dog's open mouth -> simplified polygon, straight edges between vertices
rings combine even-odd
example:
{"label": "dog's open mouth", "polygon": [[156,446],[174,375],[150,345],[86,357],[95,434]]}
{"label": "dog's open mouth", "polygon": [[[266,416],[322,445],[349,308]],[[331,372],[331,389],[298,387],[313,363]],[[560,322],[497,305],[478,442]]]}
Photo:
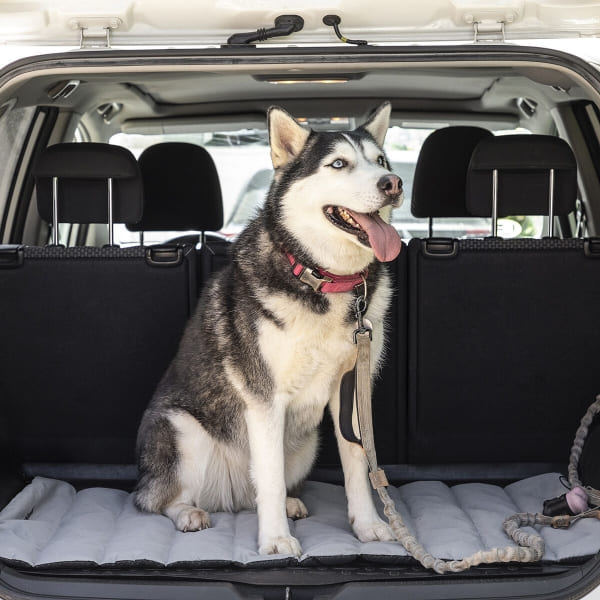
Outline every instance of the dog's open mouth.
{"label": "dog's open mouth", "polygon": [[366,232],[347,209],[337,206],[326,206],[325,211],[326,215],[333,224],[342,229],[351,233],[355,234],[362,243],[368,246],[370,245],[368,236]]}
{"label": "dog's open mouth", "polygon": [[356,235],[359,241],[364,245],[372,248],[378,260],[384,262],[392,260],[397,256],[401,248],[401,239],[396,229],[381,218],[378,211],[370,213],[360,213],[338,206],[329,205],[323,208],[326,217],[337,227],[351,234]]}

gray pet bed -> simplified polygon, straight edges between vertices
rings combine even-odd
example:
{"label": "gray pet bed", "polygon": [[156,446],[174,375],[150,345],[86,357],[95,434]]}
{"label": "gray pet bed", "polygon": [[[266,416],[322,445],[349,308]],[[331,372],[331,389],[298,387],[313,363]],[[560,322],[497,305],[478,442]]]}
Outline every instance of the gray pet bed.
{"label": "gray pet bed", "polygon": [[[0,557],[10,564],[45,568],[84,565],[108,567],[127,566],[191,566],[202,567],[221,566],[342,565],[361,557],[371,561],[397,564],[410,560],[399,543],[383,542],[360,543],[353,534],[347,520],[345,494],[341,486],[307,481],[301,496],[311,514],[308,518],[290,523],[291,531],[301,542],[304,553],[300,559],[282,555],[262,556],[256,552],[257,521],[255,513],[246,510],[237,514],[217,513],[212,515],[213,528],[193,533],[177,532],[168,517],[140,513],[133,505],[131,495],[121,490],[102,488],[90,488],[77,492],[69,483],[38,476],[0,512]],[[447,559],[458,559],[482,549],[512,544],[502,530],[502,521],[514,512],[540,512],[544,500],[565,492],[558,475],[550,473],[526,479],[503,488],[495,485],[471,483],[450,487],[440,482],[413,482],[397,488],[390,487],[390,493],[407,525],[433,555]],[[546,543],[545,561],[562,561],[594,555],[600,548],[600,521],[584,518],[568,530],[540,529]]]}

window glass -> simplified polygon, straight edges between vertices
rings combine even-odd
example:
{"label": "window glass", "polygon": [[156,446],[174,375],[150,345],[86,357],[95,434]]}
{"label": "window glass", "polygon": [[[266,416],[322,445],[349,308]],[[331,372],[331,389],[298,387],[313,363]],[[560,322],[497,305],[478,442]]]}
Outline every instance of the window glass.
{"label": "window glass", "polygon": [[[267,131],[262,129],[242,129],[237,131],[202,133],[147,135],[120,133],[112,137],[111,142],[129,148],[137,158],[146,147],[166,141],[184,141],[204,146],[214,159],[222,187],[224,210],[224,226],[221,233],[234,237],[252,217],[264,201],[272,178],[272,170],[269,151]],[[429,219],[416,219],[410,213],[412,185],[416,162],[423,142],[434,129],[392,126],[386,135],[385,150],[391,163],[392,171],[403,179],[405,199],[402,206],[393,212],[392,221],[404,238],[428,237]],[[490,235],[491,228],[490,219],[473,217],[460,219],[436,219],[434,231],[436,235],[450,237],[480,237]],[[499,220],[499,234],[503,237],[538,237],[542,235],[544,217],[513,216]],[[178,236],[182,232],[147,232],[144,238],[146,243],[160,242]],[[120,243],[137,243],[139,238],[137,233],[128,232],[124,226],[116,226],[116,237]],[[495,134],[530,133],[523,129],[509,131],[500,131]]]}
{"label": "window glass", "polygon": [[14,172],[35,111],[35,107],[11,109],[8,104],[0,106],[0,155],[2,159],[0,163],[0,215],[4,212]]}

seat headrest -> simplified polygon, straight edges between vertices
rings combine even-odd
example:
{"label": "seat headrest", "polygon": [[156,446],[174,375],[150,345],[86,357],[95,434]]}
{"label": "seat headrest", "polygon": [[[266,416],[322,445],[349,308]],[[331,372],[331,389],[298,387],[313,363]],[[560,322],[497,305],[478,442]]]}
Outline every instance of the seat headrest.
{"label": "seat headrest", "polygon": [[189,230],[204,231],[219,231],[223,225],[223,209],[220,182],[213,159],[205,149],[192,143],[172,142],[165,142],[147,148],[138,158],[144,186],[144,214],[142,220],[128,228],[133,231],[185,231]]}
{"label": "seat headrest", "polygon": [[471,155],[476,145],[483,139],[493,135],[489,130],[472,126],[452,126],[436,130],[427,137],[423,144],[416,164],[413,183],[411,209],[413,216],[421,218],[434,217],[471,217],[466,208],[466,178]]}
{"label": "seat headrest", "polygon": [[492,174],[494,169],[498,169],[498,217],[511,215],[549,215],[549,186],[550,170],[554,168],[554,212],[555,216],[566,215],[574,210],[577,193],[577,166],[575,157],[567,142],[556,136],[519,134],[494,137],[481,141],[475,149],[472,156],[467,179],[467,209],[475,216],[489,217],[492,213]]}
{"label": "seat headrest", "polygon": [[38,213],[47,222],[52,222],[53,176],[58,178],[58,221],[66,223],[108,223],[108,178],[113,178],[113,222],[118,223],[133,223],[141,219],[143,211],[142,181],[137,162],[130,151],[122,147],[101,143],[62,143],[47,147],[38,159],[34,168],[34,175],[36,182]]}

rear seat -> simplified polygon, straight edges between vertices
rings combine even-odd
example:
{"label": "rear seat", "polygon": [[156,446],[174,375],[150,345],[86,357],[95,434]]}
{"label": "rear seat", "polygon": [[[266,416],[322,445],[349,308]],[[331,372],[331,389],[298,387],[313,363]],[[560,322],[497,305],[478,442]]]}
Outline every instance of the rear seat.
{"label": "rear seat", "polygon": [[[592,351],[600,322],[597,300],[600,296],[600,256],[593,241],[554,238],[505,240],[492,237],[481,240],[411,240],[409,247],[410,338],[409,459],[415,463],[519,463],[521,470],[529,463],[532,472],[560,468],[565,463],[579,419],[598,392],[597,360]],[[548,214],[548,170],[554,169],[554,215],[566,215],[574,209],[576,196],[576,162],[567,143],[555,137],[529,135],[486,138],[475,148],[468,175],[467,206],[472,215],[491,217],[493,170],[498,171],[498,214]]]}
{"label": "rear seat", "polygon": [[144,214],[140,221],[126,226],[132,231],[200,231],[200,234],[189,234],[176,238],[172,242],[200,245],[197,262],[198,274],[198,294],[202,289],[204,284],[211,274],[229,262],[230,241],[217,234],[205,232],[215,232],[223,228],[223,208],[221,190],[218,174],[213,159],[205,149],[195,144],[180,142],[164,142],[149,147],[138,157],[144,190]]}
{"label": "rear seat", "polygon": [[[192,246],[132,247],[52,247],[3,246],[0,270],[0,325],[2,344],[0,375],[2,402],[1,420],[7,424],[7,443],[29,475],[39,473],[68,478],[85,464],[134,463],[135,438],[139,421],[158,381],[175,352],[183,327],[195,303],[195,255]],[[127,150],[106,144],[58,144],[47,148],[36,165],[36,182],[39,212],[45,220],[52,220],[53,180],[57,177],[59,221],[76,223],[107,222],[107,179],[112,178],[114,221],[131,223],[142,215],[142,186],[137,161]],[[99,477],[99,467],[84,472]]]}
{"label": "rear seat", "polygon": [[[520,476],[563,467],[577,422],[597,392],[595,357],[591,351],[600,320],[596,306],[600,285],[597,243],[587,240],[450,240],[437,238],[413,241],[390,266],[396,291],[389,327],[391,338],[385,364],[374,393],[374,421],[380,463],[407,466],[389,474],[393,480],[423,478],[431,465],[446,465],[451,468],[435,472],[438,479],[453,471],[464,479],[470,464],[513,464],[506,471]],[[188,247],[181,252],[164,251],[169,268],[157,268],[162,248],[3,248],[0,272],[4,292],[0,297],[3,356],[0,373],[8,446],[17,450],[17,460],[30,465],[30,471],[61,477],[61,472],[40,466],[48,459],[61,464],[132,464],[138,420],[176,348],[182,330],[195,302],[194,252]],[[478,215],[489,216],[490,189],[481,190],[477,181],[491,181],[490,165],[499,167],[499,214],[545,211],[547,192],[537,182],[539,169],[556,168],[555,214],[568,214],[575,202],[575,160],[547,139],[528,135],[528,144],[473,131],[473,138],[458,132],[442,134],[446,153],[451,135],[464,142],[482,136],[469,175],[469,205]],[[92,144],[67,144],[49,148],[37,167],[40,211],[47,219],[52,177],[77,173],[75,180],[60,179],[59,193],[66,203],[60,219],[84,222],[106,219],[106,177],[115,178],[115,216],[124,221],[140,218],[140,182],[134,158],[117,147]],[[416,183],[414,203],[428,217],[464,216],[465,181],[445,178],[441,169],[424,196]],[[333,434],[325,433],[317,469],[339,464]],[[534,178],[535,187],[513,206],[502,191],[523,188]],[[498,144],[515,161],[510,169],[496,164]],[[440,189],[453,209],[440,205]],[[535,148],[536,163],[522,153]],[[156,229],[178,229],[161,220]],[[574,315],[567,328],[562,325],[566,315]],[[429,172],[432,164],[423,158],[422,168]],[[126,194],[120,180],[130,181]],[[533,173],[521,167],[535,165]]]}

